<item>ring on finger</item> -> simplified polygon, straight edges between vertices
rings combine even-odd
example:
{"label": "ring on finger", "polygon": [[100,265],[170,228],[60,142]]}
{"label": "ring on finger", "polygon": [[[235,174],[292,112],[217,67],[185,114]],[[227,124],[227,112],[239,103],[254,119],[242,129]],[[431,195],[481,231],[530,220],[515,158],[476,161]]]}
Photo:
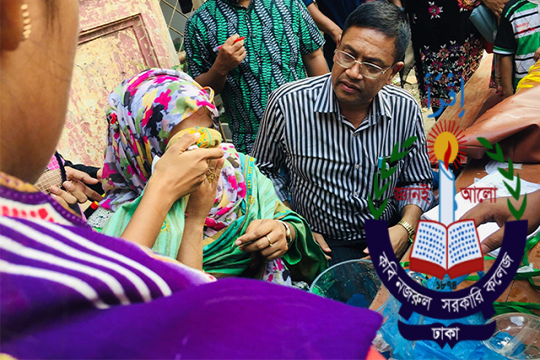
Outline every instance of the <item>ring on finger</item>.
{"label": "ring on finger", "polygon": [[274,245],[273,241],[272,243],[268,235],[265,235],[265,236],[269,243],[270,248],[271,247]]}

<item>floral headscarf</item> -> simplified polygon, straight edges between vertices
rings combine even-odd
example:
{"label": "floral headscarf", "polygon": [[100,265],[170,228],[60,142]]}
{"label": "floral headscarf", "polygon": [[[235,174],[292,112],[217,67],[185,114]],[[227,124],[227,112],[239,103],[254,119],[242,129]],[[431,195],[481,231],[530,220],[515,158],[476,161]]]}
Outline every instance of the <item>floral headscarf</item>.
{"label": "floral headscarf", "polygon": [[125,81],[109,95],[108,102],[110,107],[107,111],[108,128],[108,141],[103,170],[103,183],[106,194],[104,199],[100,204],[106,209],[114,211],[124,203],[134,200],[141,194],[151,174],[152,163],[154,156],[162,156],[168,143],[170,130],[204,106],[210,110],[216,129],[218,125],[218,112],[213,102],[213,95],[204,89],[185,73],[164,69],[149,69]]}

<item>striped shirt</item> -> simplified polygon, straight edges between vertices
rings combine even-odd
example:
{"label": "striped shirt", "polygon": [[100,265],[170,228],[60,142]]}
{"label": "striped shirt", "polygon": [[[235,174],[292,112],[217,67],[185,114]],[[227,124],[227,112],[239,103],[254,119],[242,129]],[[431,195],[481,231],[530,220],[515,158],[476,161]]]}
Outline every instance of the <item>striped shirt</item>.
{"label": "striped shirt", "polygon": [[540,46],[540,21],[539,8],[537,4],[526,0],[510,0],[505,6],[503,12],[504,16],[501,20],[494,45],[494,53],[508,56],[513,54],[514,60],[513,88],[516,89],[518,82],[527,75],[529,70],[535,63],[534,56],[535,52]]}
{"label": "striped shirt", "polygon": [[245,38],[246,58],[234,69],[228,73],[225,86],[221,94],[227,119],[231,126],[233,142],[239,152],[249,153],[255,140],[268,98],[269,94],[283,84],[307,77],[302,56],[310,54],[322,47],[324,40],[304,4],[299,0],[252,0],[247,8],[239,5],[233,0],[210,0],[203,4],[186,23],[185,47],[189,64],[189,73],[194,78],[209,71],[217,57],[216,48],[236,33]]}
{"label": "striped shirt", "polygon": [[[373,195],[373,177],[378,168],[378,158],[391,155],[394,144],[403,142],[412,135],[418,137],[409,154],[397,163],[397,170],[389,180],[390,185],[381,199],[391,199],[381,219],[388,220],[407,204],[415,204],[426,211],[434,194],[429,190],[428,200],[412,199],[397,201],[394,197],[394,189],[399,182],[402,188],[417,187],[425,183],[431,190],[432,178],[420,108],[414,98],[405,91],[394,86],[385,86],[375,97],[368,115],[357,129],[341,114],[331,83],[331,74],[321,76],[305,79],[284,85],[271,94],[252,155],[258,160],[257,164],[261,171],[273,181],[279,197],[283,200],[290,199],[292,208],[306,218],[314,231],[320,233],[328,240],[364,241],[364,220],[373,218],[368,207],[368,194]],[[379,207],[382,201],[375,201],[375,206]]]}

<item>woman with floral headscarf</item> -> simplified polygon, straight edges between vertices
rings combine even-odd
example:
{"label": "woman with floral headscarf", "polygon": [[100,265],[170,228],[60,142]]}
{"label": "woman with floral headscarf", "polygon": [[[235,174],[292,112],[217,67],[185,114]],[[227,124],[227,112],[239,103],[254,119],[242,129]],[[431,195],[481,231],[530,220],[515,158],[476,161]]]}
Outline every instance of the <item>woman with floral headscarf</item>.
{"label": "woman with floral headscarf", "polygon": [[[307,223],[278,200],[271,181],[262,175],[254,164],[254,158],[236,152],[232,144],[221,143],[217,110],[213,102],[213,97],[186,74],[170,70],[150,69],[122,83],[109,97],[109,140],[103,172],[106,194],[101,206],[115,213],[103,227],[104,233],[121,237],[151,247],[157,252],[208,272],[218,277],[237,276],[261,277],[265,271],[267,280],[282,274],[281,257],[297,279],[311,281],[326,265],[325,257],[313,239]],[[144,187],[151,175],[152,167],[172,142],[186,132],[201,134],[198,147],[221,147],[225,153],[224,162],[217,165],[221,175],[214,180],[212,173],[196,192],[174,203],[157,229],[148,229],[144,219],[134,218],[135,210],[142,205]]]}

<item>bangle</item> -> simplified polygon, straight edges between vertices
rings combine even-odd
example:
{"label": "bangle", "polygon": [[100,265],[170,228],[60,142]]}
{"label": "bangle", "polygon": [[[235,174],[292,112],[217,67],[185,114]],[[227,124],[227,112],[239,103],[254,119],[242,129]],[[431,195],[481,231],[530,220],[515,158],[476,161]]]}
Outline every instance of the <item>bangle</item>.
{"label": "bangle", "polygon": [[287,245],[289,246],[292,244],[293,240],[291,234],[290,228],[288,224],[285,222],[280,220],[276,220],[279,222],[283,224],[286,230],[286,237]]}

